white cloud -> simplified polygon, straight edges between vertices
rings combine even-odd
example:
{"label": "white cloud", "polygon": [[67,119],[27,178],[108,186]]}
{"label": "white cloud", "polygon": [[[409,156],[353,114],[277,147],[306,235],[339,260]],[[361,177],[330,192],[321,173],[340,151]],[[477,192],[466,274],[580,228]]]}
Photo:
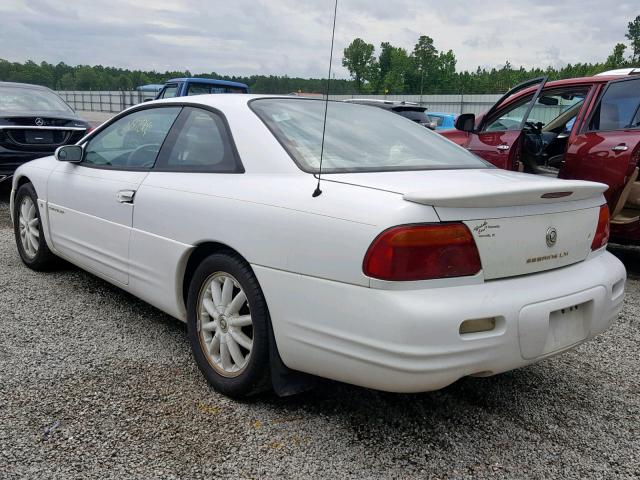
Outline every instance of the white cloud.
{"label": "white cloud", "polygon": [[[0,32],[1,56],[13,61],[33,60],[74,64],[98,64],[131,68],[204,72],[214,71],[225,74],[287,74],[291,76],[326,76],[333,6],[333,0],[236,0],[232,2],[204,2],[200,0],[97,0],[86,2],[64,0],[1,0],[2,26]],[[490,2],[397,0],[393,2],[369,0],[341,0],[339,4],[334,67],[338,76],[347,76],[340,62],[343,48],[355,37],[361,37],[378,47],[383,40],[411,50],[420,34],[432,36],[439,50],[453,50],[457,56],[459,69],[501,65],[508,59],[514,66],[532,67],[604,60],[617,42],[623,42],[628,22],[638,14],[637,1],[620,1],[608,5],[603,17],[603,2],[595,0],[494,0]]]}

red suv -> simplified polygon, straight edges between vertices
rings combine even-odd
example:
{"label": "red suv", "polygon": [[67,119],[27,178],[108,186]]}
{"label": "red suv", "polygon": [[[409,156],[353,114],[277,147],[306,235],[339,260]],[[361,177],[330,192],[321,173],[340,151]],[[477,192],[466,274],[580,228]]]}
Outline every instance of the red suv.
{"label": "red suv", "polygon": [[640,155],[640,76],[630,69],[625,75],[604,75],[547,82],[547,77],[530,80],[517,86],[508,92],[487,112],[477,117],[473,114],[464,114],[457,117],[455,130],[444,130],[440,133],[500,168],[568,179],[583,179],[609,184],[609,189],[605,194],[611,213],[611,239],[619,243],[640,245],[640,180],[638,174]]}

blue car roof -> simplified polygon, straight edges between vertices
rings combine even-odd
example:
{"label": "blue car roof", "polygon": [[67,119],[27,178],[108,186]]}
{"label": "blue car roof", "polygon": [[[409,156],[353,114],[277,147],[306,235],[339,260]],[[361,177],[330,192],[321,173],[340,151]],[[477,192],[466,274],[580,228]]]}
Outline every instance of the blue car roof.
{"label": "blue car roof", "polygon": [[174,78],[166,81],[165,83],[182,82],[195,82],[205,84],[216,85],[248,89],[248,85],[242,83],[223,80],[192,77],[191,77],[189,78]]}
{"label": "blue car roof", "polygon": [[441,112],[437,112],[427,111],[428,112],[424,112],[429,115],[442,116],[448,116],[455,117],[456,115],[457,114],[445,113]]}

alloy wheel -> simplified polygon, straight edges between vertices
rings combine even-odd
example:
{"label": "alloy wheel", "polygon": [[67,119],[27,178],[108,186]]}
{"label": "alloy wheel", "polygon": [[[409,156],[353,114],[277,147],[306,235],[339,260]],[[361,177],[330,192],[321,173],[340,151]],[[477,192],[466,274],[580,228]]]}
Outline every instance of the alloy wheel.
{"label": "alloy wheel", "polygon": [[224,272],[215,272],[205,281],[198,297],[197,321],[199,338],[203,351],[210,365],[221,375],[227,377],[235,377],[241,374],[248,364],[253,344],[253,325],[250,308],[246,295],[239,283],[232,275]]}
{"label": "alloy wheel", "polygon": [[30,196],[24,196],[20,204],[19,219],[19,230],[21,243],[25,254],[29,259],[33,259],[37,254],[39,249],[40,243],[39,220],[37,215],[36,206]]}

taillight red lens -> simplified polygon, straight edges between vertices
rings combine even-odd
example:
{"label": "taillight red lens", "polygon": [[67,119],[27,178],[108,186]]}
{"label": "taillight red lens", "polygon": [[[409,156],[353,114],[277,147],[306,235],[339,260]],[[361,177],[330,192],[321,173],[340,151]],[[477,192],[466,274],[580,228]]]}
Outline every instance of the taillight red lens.
{"label": "taillight red lens", "polygon": [[468,228],[463,223],[443,223],[445,224],[411,225],[394,227],[385,231],[377,237],[369,248],[364,260],[363,271],[367,276],[390,281],[409,281],[475,275],[481,270],[481,262],[475,242]]}
{"label": "taillight red lens", "polygon": [[597,250],[607,245],[609,239],[610,233],[610,216],[608,206],[605,204],[600,207],[600,209],[597,227],[591,247],[592,251]]}

